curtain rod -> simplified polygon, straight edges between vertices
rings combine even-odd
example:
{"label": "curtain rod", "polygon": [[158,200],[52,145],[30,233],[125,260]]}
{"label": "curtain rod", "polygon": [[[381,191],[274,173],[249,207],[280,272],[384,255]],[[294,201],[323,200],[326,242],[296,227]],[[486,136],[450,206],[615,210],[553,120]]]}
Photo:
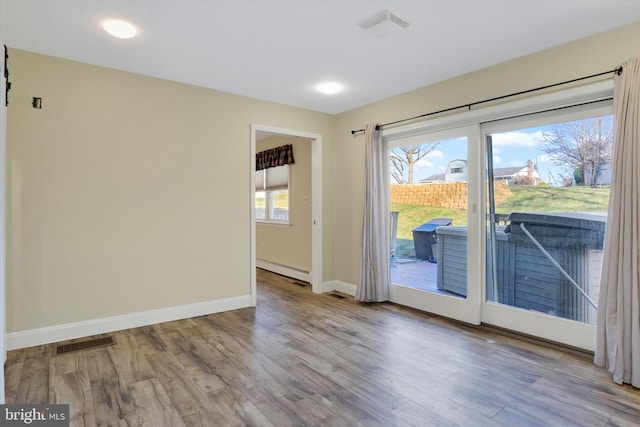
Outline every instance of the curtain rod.
{"label": "curtain rod", "polygon": [[[535,88],[496,97],[461,105],[432,112],[413,117],[391,122],[376,126],[376,131],[386,126],[393,125],[413,120],[447,112],[463,108],[471,109],[474,106],[481,104],[495,101],[515,96],[521,95],[554,87],[568,84],[592,78],[601,76],[612,73],[616,73],[617,75],[621,75],[624,67],[618,67],[618,68],[611,70],[578,78],[561,82]],[[352,135],[365,131],[365,129],[351,130]]]}

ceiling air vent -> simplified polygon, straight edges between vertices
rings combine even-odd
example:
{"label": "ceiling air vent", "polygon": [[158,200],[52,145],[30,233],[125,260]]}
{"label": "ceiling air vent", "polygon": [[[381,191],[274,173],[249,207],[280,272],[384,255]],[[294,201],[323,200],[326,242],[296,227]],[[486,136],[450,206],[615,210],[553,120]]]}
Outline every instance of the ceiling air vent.
{"label": "ceiling air vent", "polygon": [[368,19],[365,20],[358,24],[362,28],[373,35],[379,38],[384,38],[402,29],[407,28],[410,24],[388,10],[385,10]]}

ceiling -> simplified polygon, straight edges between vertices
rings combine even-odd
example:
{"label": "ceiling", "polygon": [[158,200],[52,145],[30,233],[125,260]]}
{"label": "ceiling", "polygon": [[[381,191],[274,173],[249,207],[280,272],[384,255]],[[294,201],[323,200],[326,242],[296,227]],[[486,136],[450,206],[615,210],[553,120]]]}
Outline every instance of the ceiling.
{"label": "ceiling", "polygon": [[[55,0],[0,0],[0,29],[3,42],[10,47],[142,74],[327,113],[335,114],[537,51],[640,20],[640,0],[493,0],[351,1],[203,0],[110,0],[59,1]],[[359,23],[386,9],[411,24],[386,38],[378,38],[359,27]],[[101,21],[108,18],[126,19],[138,28],[138,36],[128,40],[115,39],[102,30]],[[330,96],[317,93],[312,86],[324,80],[336,80],[347,86],[343,92]]]}

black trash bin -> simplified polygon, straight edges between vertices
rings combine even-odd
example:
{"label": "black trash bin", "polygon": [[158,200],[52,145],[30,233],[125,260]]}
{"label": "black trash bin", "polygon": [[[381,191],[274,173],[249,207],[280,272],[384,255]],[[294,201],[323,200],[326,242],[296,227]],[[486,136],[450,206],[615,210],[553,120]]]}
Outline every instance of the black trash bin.
{"label": "black trash bin", "polygon": [[437,243],[436,228],[443,226],[450,226],[453,220],[450,218],[435,218],[421,225],[412,230],[413,235],[416,258],[426,260],[433,263],[436,263],[436,254],[433,250],[433,246]]}

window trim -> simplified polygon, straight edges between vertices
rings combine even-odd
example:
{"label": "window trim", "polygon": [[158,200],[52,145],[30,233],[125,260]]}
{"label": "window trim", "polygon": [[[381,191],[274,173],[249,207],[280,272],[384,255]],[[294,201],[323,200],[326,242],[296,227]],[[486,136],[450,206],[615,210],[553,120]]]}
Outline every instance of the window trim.
{"label": "window trim", "polygon": [[403,139],[403,146],[411,143],[410,137],[415,137],[417,143],[424,139],[423,134],[475,125],[558,109],[578,106],[582,104],[588,104],[613,98],[613,78],[585,85],[513,101],[505,102],[501,104],[449,115],[395,128],[383,129],[383,138],[388,142],[390,147],[395,146],[389,142],[398,139]]}

